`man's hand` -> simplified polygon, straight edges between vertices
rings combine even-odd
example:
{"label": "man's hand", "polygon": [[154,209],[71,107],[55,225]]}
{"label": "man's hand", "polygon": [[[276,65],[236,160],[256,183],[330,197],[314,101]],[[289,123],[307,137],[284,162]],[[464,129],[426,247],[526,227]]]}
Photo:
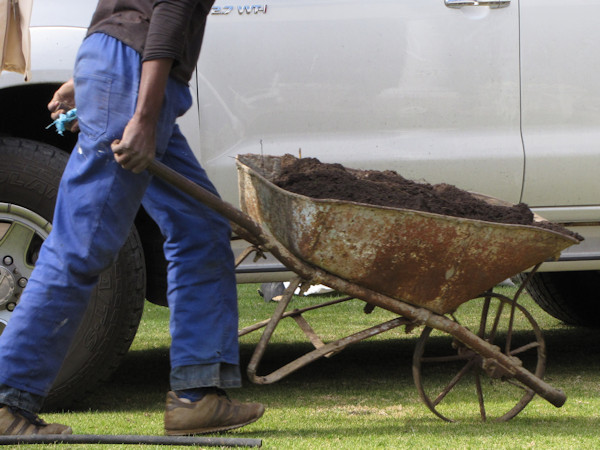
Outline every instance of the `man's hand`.
{"label": "man's hand", "polygon": [[[53,97],[47,107],[51,114],[52,120],[56,120],[60,114],[64,114],[70,110],[76,107],[74,96],[75,92],[73,79],[71,79],[65,83],[55,92]],[[66,129],[72,132],[79,132],[78,120],[74,120],[66,125]]]}
{"label": "man's hand", "polygon": [[125,169],[130,170],[135,173],[140,173],[147,168],[150,162],[154,159],[155,153],[155,126],[153,122],[141,121],[134,115],[127,125],[124,131],[123,136],[120,140],[115,140],[111,145],[115,161]]}
{"label": "man's hand", "polygon": [[126,169],[139,173],[146,169],[154,157],[156,150],[155,146],[156,128],[158,122],[170,70],[173,60],[166,58],[143,61],[136,109],[133,116],[125,127],[122,138],[113,142],[111,146],[116,162]]}

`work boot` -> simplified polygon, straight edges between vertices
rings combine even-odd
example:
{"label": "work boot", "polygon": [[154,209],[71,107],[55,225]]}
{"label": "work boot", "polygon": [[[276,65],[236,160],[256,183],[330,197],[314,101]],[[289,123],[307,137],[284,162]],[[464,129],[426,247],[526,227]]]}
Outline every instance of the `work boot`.
{"label": "work boot", "polygon": [[54,423],[50,424],[46,423],[36,415],[20,409],[2,405],[0,408],[0,435],[39,435],[62,434],[72,434],[72,429],[68,426]]}
{"label": "work boot", "polygon": [[254,422],[264,414],[264,405],[256,403],[243,403],[228,398],[224,391],[216,390],[205,395],[199,400],[195,402],[184,398],[180,398],[172,391],[168,392],[167,396],[165,416],[165,430],[167,435],[185,435],[211,433],[238,428]]}

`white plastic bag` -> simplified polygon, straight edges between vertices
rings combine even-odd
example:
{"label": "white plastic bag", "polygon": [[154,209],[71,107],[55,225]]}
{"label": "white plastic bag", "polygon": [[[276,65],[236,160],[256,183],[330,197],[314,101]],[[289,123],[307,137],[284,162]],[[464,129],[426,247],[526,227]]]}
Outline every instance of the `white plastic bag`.
{"label": "white plastic bag", "polygon": [[[312,295],[323,294],[328,293],[333,291],[333,289],[328,287],[324,285],[311,285],[306,291],[303,295],[306,296]],[[296,295],[300,295],[300,288],[297,288],[294,293]],[[290,282],[284,282],[283,284],[286,289],[289,286]]]}

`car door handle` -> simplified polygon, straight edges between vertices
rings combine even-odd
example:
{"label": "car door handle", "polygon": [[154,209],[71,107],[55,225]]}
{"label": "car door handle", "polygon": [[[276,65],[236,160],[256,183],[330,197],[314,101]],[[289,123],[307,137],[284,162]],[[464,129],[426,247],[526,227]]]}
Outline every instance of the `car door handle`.
{"label": "car door handle", "polygon": [[493,9],[503,8],[509,6],[511,2],[510,0],[445,0],[445,5],[450,8],[461,8],[465,6],[488,6]]}

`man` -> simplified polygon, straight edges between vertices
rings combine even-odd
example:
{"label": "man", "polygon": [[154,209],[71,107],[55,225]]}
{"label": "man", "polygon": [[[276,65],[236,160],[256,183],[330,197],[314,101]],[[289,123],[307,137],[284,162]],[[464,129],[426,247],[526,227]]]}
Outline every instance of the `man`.
{"label": "man", "polygon": [[165,429],[169,435],[215,432],[239,427],[261,418],[265,408],[259,404],[243,404],[228,398],[221,389],[241,386],[237,334],[237,298],[228,222],[210,209],[150,175],[144,170],[154,157],[209,190],[216,193],[174,121],[192,105],[188,84],[198,58],[207,16],[214,0],[100,0],[86,38],[78,53],[73,79],[61,86],[48,106],[53,118],[77,105],[79,137],[62,178],[51,232],[43,247],[22,298],[0,340],[0,434],[43,434],[72,433],[69,426],[43,423],[36,415],[55,378],[82,317],[99,273],[113,262],[127,236],[141,203],[159,226],[165,238],[164,252],[168,262],[168,300],[171,314],[170,329],[172,335],[170,380],[172,391],[167,394]]}

